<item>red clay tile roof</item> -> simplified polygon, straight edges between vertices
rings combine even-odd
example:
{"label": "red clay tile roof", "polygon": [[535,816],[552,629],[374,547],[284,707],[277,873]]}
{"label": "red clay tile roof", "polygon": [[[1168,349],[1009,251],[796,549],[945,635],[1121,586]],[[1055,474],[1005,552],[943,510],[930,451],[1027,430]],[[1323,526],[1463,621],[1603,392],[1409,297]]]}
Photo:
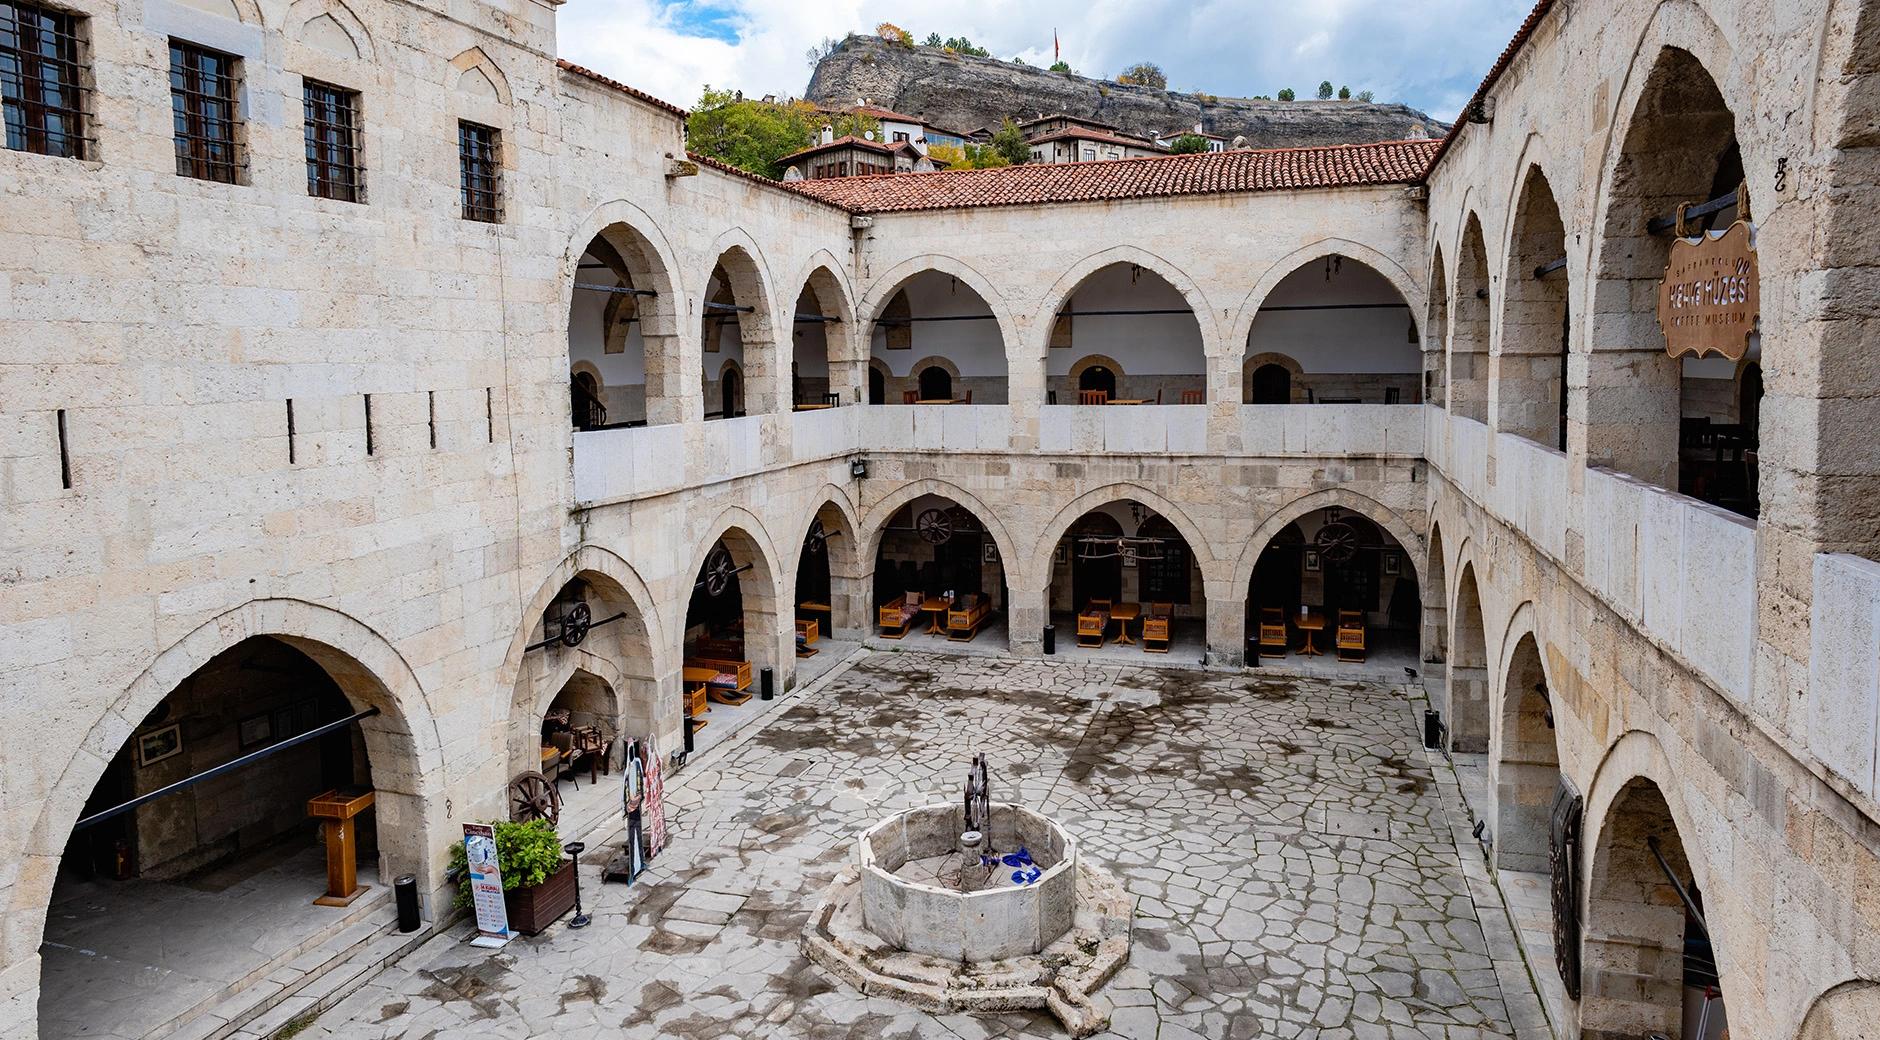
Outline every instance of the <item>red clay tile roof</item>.
{"label": "red clay tile roof", "polygon": [[858,148],[884,154],[893,154],[904,150],[918,157],[919,153],[909,142],[886,143],[845,135],[826,144],[815,145],[775,160],[780,164],[787,164],[797,159],[840,148]]}
{"label": "red clay tile roof", "polygon": [[1034,119],[1017,121],[1016,125],[1022,129],[1026,127],[1053,121],[1064,121],[1085,126],[1117,131],[1122,129],[1116,125],[1088,118],[1072,115],[1062,111],[1041,115]]}
{"label": "red clay tile roof", "polygon": [[1154,141],[1122,134],[1095,130],[1072,128],[1029,139],[1026,143],[1035,145],[1062,140],[1087,140],[1153,150],[1160,148]]}
{"label": "red clay tile roof", "polygon": [[1541,20],[1554,4],[1554,0],[1537,0],[1536,4],[1517,29],[1510,42],[1504,49],[1438,147],[1429,164],[1431,172],[1459,138],[1468,121],[1468,114],[1480,104],[1528,41]]}
{"label": "red clay tile roof", "polygon": [[787,192],[815,203],[847,211],[847,207],[831,200],[821,198],[809,193],[788,191],[788,186],[768,177],[752,173],[718,159],[698,153],[688,151],[685,156],[701,166],[768,188]]}
{"label": "red clay tile roof", "polygon": [[1060,164],[1034,163],[1002,168],[877,175],[791,182],[785,188],[860,213],[892,212],[1339,187],[1419,183],[1439,142],[1424,140],[1266,150],[1247,150]]}
{"label": "red clay tile roof", "polygon": [[634,98],[675,115],[684,120],[688,115],[687,110],[577,64],[564,59],[558,59],[557,64],[560,69],[623,93]]}

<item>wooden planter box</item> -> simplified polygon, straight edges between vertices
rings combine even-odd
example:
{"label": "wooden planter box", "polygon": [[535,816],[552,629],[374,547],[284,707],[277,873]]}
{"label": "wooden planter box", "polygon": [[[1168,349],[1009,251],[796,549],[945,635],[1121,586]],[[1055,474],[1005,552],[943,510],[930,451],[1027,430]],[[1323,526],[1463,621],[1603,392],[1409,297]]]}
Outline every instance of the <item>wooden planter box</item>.
{"label": "wooden planter box", "polygon": [[566,860],[559,869],[539,885],[508,890],[504,894],[509,926],[515,932],[526,935],[538,934],[571,910],[575,903],[575,872],[573,860]]}

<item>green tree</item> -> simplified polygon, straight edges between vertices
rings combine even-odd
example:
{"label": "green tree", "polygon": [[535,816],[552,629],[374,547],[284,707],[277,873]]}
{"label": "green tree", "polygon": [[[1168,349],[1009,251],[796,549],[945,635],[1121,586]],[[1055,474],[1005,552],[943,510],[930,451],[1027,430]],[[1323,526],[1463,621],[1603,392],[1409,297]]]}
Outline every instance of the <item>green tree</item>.
{"label": "green tree", "polygon": [[1067,74],[1072,74],[1074,71],[1068,63],[1059,59],[1050,66],[1049,71]]}
{"label": "green tree", "polygon": [[1328,79],[1327,81],[1322,81],[1318,88],[1317,93],[1318,99],[1323,100],[1330,99],[1333,95],[1333,86]]}
{"label": "green tree", "polygon": [[757,174],[774,178],[782,175],[779,159],[809,146],[817,124],[814,108],[804,103],[784,105],[744,99],[734,92],[706,87],[687,120],[687,149]]}
{"label": "green tree", "polygon": [[976,46],[966,37],[952,37],[944,41],[944,47],[952,52],[968,56],[983,57],[990,57],[990,51],[985,48]]}
{"label": "green tree", "polygon": [[931,32],[927,38],[923,42],[924,47],[939,48],[944,46],[943,40],[937,32]]}
{"label": "green tree", "polygon": [[1147,61],[1135,63],[1127,67],[1115,78],[1119,84],[1141,85],[1157,89],[1167,89],[1167,76],[1158,65]]}
{"label": "green tree", "polygon": [[1002,123],[1001,127],[992,135],[988,146],[1003,157],[1012,165],[1027,163],[1031,156],[1031,149],[1022,132],[1015,122],[1008,117]]}
{"label": "green tree", "polygon": [[1171,142],[1168,149],[1171,154],[1193,154],[1207,151],[1209,146],[1208,139],[1198,134],[1190,132],[1182,134]]}
{"label": "green tree", "polygon": [[1357,100],[1367,103],[1374,102],[1374,95],[1372,91],[1368,90],[1362,90],[1356,96]]}
{"label": "green tree", "polygon": [[989,145],[967,144],[963,147],[950,145],[933,145],[929,151],[930,157],[952,169],[983,169],[1009,166],[1012,162]]}
{"label": "green tree", "polygon": [[1352,96],[1349,86],[1340,86],[1337,97],[1341,100],[1350,100]]}
{"label": "green tree", "polygon": [[1296,95],[1291,87],[1280,89],[1277,93],[1277,98],[1279,101],[1288,102],[1295,100]]}

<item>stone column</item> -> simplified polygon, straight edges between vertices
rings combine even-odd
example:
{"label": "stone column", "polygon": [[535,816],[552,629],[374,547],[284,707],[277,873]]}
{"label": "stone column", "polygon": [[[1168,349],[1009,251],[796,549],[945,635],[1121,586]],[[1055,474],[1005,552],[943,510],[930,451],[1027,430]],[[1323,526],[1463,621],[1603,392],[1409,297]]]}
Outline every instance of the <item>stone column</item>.
{"label": "stone column", "polygon": [[[1024,588],[1009,584],[1006,616],[1010,652],[1015,656],[1034,657],[1042,654],[1042,629],[1049,619],[1045,590],[1041,588]],[[1065,646],[1065,640],[1074,638],[1073,632],[1059,632],[1057,636],[1059,647]]]}
{"label": "stone column", "polygon": [[1247,607],[1245,589],[1238,589],[1232,579],[1224,581],[1205,581],[1206,597],[1206,641],[1209,663],[1232,667],[1245,666],[1246,611]]}

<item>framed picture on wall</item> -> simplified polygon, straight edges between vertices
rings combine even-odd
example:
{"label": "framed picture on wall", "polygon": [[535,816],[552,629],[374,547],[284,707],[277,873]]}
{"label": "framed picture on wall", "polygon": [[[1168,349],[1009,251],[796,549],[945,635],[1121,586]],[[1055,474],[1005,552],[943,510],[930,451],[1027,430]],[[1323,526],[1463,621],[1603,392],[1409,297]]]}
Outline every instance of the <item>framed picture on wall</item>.
{"label": "framed picture on wall", "polygon": [[271,742],[273,735],[272,716],[268,713],[260,713],[238,720],[238,737],[240,749],[244,751]]}
{"label": "framed picture on wall", "polygon": [[1320,553],[1315,549],[1306,549],[1303,554],[1304,568],[1305,572],[1319,572],[1321,568]]}
{"label": "framed picture on wall", "polygon": [[179,754],[182,749],[180,730],[180,724],[173,724],[142,735],[138,739],[139,766],[147,766]]}
{"label": "framed picture on wall", "polygon": [[998,561],[997,545],[991,541],[987,541],[982,546],[982,561],[986,563],[992,563]]}
{"label": "framed picture on wall", "polygon": [[1061,566],[1067,563],[1069,556],[1067,543],[1060,541],[1054,551],[1054,564]]}
{"label": "framed picture on wall", "polygon": [[1394,576],[1399,575],[1401,566],[1400,557],[1396,552],[1389,552],[1384,554],[1382,565],[1384,575]]}

